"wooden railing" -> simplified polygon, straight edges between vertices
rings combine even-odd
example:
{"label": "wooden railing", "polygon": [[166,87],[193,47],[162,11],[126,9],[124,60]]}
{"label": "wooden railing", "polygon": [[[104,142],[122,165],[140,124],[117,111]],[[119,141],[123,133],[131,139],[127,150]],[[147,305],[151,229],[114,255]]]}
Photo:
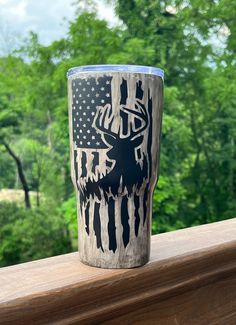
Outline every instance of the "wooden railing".
{"label": "wooden railing", "polygon": [[102,324],[158,324],[191,325],[195,324],[218,325],[236,325],[236,219],[231,219],[226,221],[205,225],[153,236],[151,261],[146,266],[134,269],[122,270],[108,270],[95,268],[83,265],[79,261],[78,252],[0,269],[0,324]]}

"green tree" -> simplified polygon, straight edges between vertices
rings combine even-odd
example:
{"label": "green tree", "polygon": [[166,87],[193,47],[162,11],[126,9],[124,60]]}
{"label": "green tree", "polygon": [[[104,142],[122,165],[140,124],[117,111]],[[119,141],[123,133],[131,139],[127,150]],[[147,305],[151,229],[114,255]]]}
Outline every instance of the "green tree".
{"label": "green tree", "polygon": [[4,266],[46,257],[66,253],[71,251],[71,244],[68,232],[66,231],[65,219],[59,214],[49,213],[40,209],[33,210],[30,211],[11,203],[0,203],[0,266]]}
{"label": "green tree", "polygon": [[[236,11],[232,1],[226,0],[205,2],[201,0],[197,1],[164,1],[136,0],[128,1],[119,0],[114,1],[117,13],[124,26],[126,44],[143,44],[143,48],[139,48],[139,55],[149,59],[144,64],[159,66],[165,69],[165,97],[161,162],[161,175],[158,189],[154,196],[154,215],[158,215],[161,224],[166,220],[166,225],[174,224],[179,218],[185,226],[217,220],[226,217],[232,216],[235,208],[235,198],[234,194],[235,172],[234,158],[235,149],[233,125],[235,125],[235,91],[234,87],[228,78],[233,78],[235,69],[235,63],[233,59],[235,52],[233,17]],[[132,51],[124,46],[125,51],[120,54],[121,62],[129,57],[129,62],[138,64],[143,63]],[[223,30],[224,34],[221,38],[223,45],[219,48],[219,35]],[[145,55],[147,49],[151,49],[151,56]],[[172,207],[172,214],[169,209],[168,198]],[[176,194],[174,184],[180,187]],[[119,53],[114,57],[119,59]]]}
{"label": "green tree", "polygon": [[19,135],[22,116],[22,110],[24,110],[24,96],[22,96],[24,82],[27,75],[27,65],[20,58],[9,56],[0,60],[0,109],[1,107],[0,116],[0,144],[4,146],[7,152],[10,156],[14,160],[18,174],[25,196],[25,207],[30,208],[31,206],[29,192],[29,186],[26,177],[22,161],[19,156],[17,156],[10,142]]}
{"label": "green tree", "polygon": [[[1,229],[0,234],[0,264],[4,265],[64,252],[75,248],[77,235],[75,196],[70,177],[70,169],[66,73],[69,68],[81,65],[114,63],[159,66],[165,70],[165,95],[161,149],[160,178],[153,197],[153,233],[162,232],[217,220],[234,216],[236,207],[236,170],[235,123],[236,89],[233,81],[236,75],[235,54],[236,47],[234,18],[236,13],[236,4],[230,0],[208,1],[160,0],[113,0],[117,16],[120,20],[120,27],[110,27],[107,22],[97,18],[95,2],[75,1],[76,16],[69,24],[67,36],[47,46],[40,45],[36,34],[31,33],[19,52],[0,58],[0,187],[18,187],[18,179],[25,192],[25,206],[33,206],[30,212],[20,206],[7,205],[0,208]],[[37,193],[37,207],[30,203],[29,189]],[[81,3],[87,4],[82,11]],[[60,235],[62,240],[60,245],[59,240]],[[49,240],[55,237],[55,241]]]}

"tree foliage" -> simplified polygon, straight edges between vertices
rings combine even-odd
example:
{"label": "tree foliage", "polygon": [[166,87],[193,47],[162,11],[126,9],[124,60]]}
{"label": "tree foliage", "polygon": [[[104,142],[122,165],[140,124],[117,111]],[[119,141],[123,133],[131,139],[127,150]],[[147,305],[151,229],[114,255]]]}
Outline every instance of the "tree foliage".
{"label": "tree foliage", "polygon": [[236,132],[236,86],[234,82],[236,75],[235,48],[235,24],[236,4],[231,0],[204,1],[200,0],[129,0],[113,0],[117,16],[120,20],[119,26],[110,27],[107,22],[97,17],[95,5],[91,1],[81,10],[81,1],[77,1],[77,13],[75,19],[70,22],[67,36],[47,46],[40,45],[36,34],[31,33],[18,52],[0,58],[0,188],[21,188],[22,184],[19,179],[15,161],[11,158],[3,143],[8,145],[21,162],[23,172],[29,189],[38,193],[37,203],[28,212],[21,206],[0,204],[0,264],[5,265],[65,252],[76,249],[76,208],[74,192],[70,178],[66,72],[72,66],[92,64],[136,64],[158,66],[165,70],[165,96],[161,150],[160,178],[153,197],[153,233],[161,232],[233,217],[236,209],[236,148],[235,144]]}

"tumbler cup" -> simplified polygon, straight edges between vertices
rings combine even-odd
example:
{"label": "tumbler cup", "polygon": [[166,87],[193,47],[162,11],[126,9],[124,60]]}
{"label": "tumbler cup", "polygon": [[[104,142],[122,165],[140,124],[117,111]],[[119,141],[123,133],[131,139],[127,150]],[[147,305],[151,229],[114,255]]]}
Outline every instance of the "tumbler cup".
{"label": "tumbler cup", "polygon": [[71,175],[77,195],[78,235],[80,258],[83,263],[97,267],[110,268],[130,268],[140,266],[148,262],[150,253],[151,224],[152,210],[152,196],[159,172],[160,139],[162,116],[163,79],[163,70],[152,67],[125,65],[97,65],[72,68],[68,72],[69,122],[71,158]]}

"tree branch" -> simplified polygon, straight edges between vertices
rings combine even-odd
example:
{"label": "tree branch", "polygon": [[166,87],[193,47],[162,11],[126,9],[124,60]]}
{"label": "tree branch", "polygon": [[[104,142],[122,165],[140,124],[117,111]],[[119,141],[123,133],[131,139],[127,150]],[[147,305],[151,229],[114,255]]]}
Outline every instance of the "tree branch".
{"label": "tree branch", "polygon": [[20,159],[14,152],[9,145],[4,140],[2,143],[9,154],[14,160],[16,164],[19,177],[20,180],[24,191],[24,195],[25,207],[27,208],[31,208],[30,197],[29,192],[29,188],[25,175],[23,168],[22,163]]}

